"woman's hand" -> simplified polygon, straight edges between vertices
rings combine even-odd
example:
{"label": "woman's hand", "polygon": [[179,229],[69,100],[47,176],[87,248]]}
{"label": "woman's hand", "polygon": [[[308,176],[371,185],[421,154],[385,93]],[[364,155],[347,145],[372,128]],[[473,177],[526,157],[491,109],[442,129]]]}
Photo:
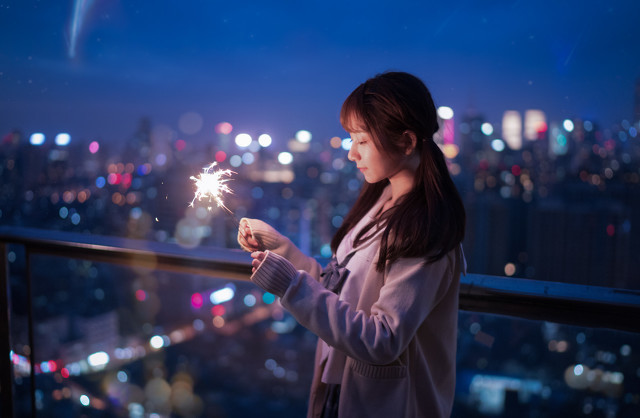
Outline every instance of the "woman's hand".
{"label": "woman's hand", "polygon": [[264,260],[265,258],[265,252],[260,251],[256,251],[251,253],[251,257],[253,258],[252,263],[252,275],[258,269]]}
{"label": "woman's hand", "polygon": [[253,236],[248,222],[246,219],[242,219],[239,225],[239,229],[238,240],[241,246],[248,248],[255,251],[260,249],[260,245],[258,241]]}

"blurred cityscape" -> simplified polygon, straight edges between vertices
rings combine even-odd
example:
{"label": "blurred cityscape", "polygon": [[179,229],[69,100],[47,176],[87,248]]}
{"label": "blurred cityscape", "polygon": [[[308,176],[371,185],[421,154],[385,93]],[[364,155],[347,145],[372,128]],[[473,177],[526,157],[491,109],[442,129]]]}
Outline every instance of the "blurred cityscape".
{"label": "blurred cityscape", "polygon": [[[303,416],[310,382],[315,336],[298,326],[273,297],[247,282],[229,282],[192,276],[177,279],[164,272],[128,269],[67,258],[32,257],[38,416]],[[182,115],[176,129],[144,118],[124,140],[76,139],[63,132],[54,137],[15,130],[5,134],[0,143],[0,225],[16,226],[118,236],[171,243],[187,248],[212,247],[236,248],[237,219],[246,216],[265,220],[294,241],[305,253],[322,258],[330,257],[329,242],[358,194],[363,179],[346,157],[349,141],[342,136],[318,138],[303,129],[284,141],[272,139],[267,132],[244,133],[242,128],[220,121],[206,143],[189,140],[202,126],[202,116],[193,112]],[[467,208],[468,226],[464,245],[470,272],[637,290],[640,244],[640,86],[633,118],[605,128],[592,119],[548,120],[543,110],[506,111],[500,124],[491,124],[474,110],[459,116],[450,108],[438,108],[442,126],[436,137]],[[463,312],[459,313],[458,384],[454,416],[566,416],[628,417],[640,415],[640,337],[631,334]],[[18,376],[16,383],[20,411],[29,416],[27,308],[23,266],[25,255],[17,247],[10,252],[14,328],[12,357]],[[228,184],[234,192],[223,197],[232,217],[213,202],[194,200],[195,178],[215,160],[217,168],[235,171]]]}

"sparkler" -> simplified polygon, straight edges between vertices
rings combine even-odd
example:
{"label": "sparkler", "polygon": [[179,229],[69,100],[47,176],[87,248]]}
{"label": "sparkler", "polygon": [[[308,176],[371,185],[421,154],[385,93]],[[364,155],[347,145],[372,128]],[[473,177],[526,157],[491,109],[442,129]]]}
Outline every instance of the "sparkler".
{"label": "sparkler", "polygon": [[[208,166],[203,168],[203,172],[196,177],[192,176],[189,178],[195,182],[196,189],[194,197],[189,207],[193,207],[196,200],[201,201],[204,199],[210,203],[215,202],[217,206],[225,210],[228,214],[232,216],[236,223],[239,223],[232,212],[225,205],[223,199],[223,193],[233,194],[233,192],[226,184],[230,179],[231,175],[236,173],[228,169],[224,170],[220,169],[214,170],[218,163],[214,162]],[[212,205],[207,207],[210,212],[212,209]]]}

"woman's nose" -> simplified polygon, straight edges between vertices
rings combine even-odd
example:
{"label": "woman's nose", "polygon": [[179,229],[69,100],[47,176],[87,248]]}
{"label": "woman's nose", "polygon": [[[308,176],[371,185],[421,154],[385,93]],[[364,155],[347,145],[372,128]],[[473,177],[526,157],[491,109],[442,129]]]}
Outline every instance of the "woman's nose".
{"label": "woman's nose", "polygon": [[348,157],[348,160],[353,161],[357,160],[356,159],[357,152],[354,150],[354,146],[352,143],[352,147],[349,149],[347,157]]}

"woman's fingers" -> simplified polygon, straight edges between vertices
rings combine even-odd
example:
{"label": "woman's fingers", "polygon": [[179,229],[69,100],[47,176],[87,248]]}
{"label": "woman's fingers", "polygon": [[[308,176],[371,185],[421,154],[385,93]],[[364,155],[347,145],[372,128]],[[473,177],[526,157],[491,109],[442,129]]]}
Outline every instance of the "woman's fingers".
{"label": "woman's fingers", "polygon": [[260,251],[256,251],[250,254],[253,259],[252,262],[252,273],[256,273],[255,272],[259,267],[264,260],[265,256],[265,253]]}

